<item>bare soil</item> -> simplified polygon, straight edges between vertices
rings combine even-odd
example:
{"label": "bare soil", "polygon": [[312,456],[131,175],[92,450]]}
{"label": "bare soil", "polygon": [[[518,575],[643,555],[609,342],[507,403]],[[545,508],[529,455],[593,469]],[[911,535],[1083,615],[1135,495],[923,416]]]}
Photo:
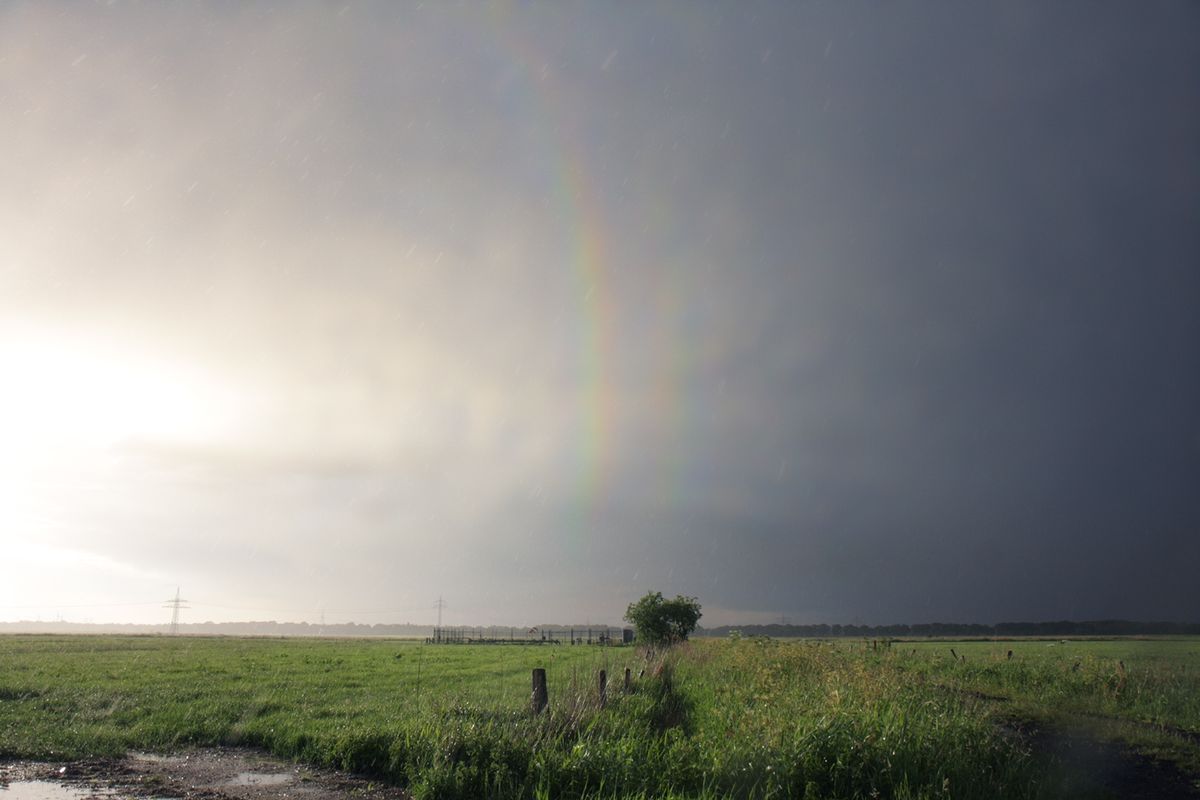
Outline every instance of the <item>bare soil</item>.
{"label": "bare soil", "polygon": [[263,800],[279,798],[297,798],[301,800],[401,800],[408,797],[402,790],[350,774],[286,762],[255,751],[230,748],[213,748],[188,751],[175,755],[132,753],[121,759],[91,759],[60,764],[41,762],[18,762],[0,763],[0,800],[5,797],[4,788],[18,789],[35,785],[26,782],[40,781],[42,787],[53,784],[63,787],[62,798],[96,797],[108,800],[142,800],[146,798],[181,800]]}

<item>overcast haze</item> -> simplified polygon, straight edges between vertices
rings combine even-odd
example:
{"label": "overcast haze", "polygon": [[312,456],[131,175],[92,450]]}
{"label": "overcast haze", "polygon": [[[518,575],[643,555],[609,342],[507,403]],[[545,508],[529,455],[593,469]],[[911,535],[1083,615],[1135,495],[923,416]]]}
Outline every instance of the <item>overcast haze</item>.
{"label": "overcast haze", "polygon": [[0,5],[0,620],[166,621],[162,602],[182,587],[185,621],[263,619],[430,623],[444,594],[447,623],[617,622],[629,602],[649,589],[699,596],[707,624],[774,621],[866,623],[1121,618],[1197,621],[1200,605],[1200,7],[1193,3],[585,4],[115,4]]}

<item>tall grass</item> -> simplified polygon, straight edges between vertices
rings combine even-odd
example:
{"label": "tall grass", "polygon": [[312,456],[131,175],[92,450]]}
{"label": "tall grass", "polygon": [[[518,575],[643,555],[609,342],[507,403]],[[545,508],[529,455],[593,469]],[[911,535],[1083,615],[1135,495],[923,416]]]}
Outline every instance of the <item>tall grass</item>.
{"label": "tall grass", "polygon": [[[635,798],[639,797],[840,798],[1030,798],[1055,796],[1055,786],[1023,742],[1000,723],[995,704],[945,686],[1008,681],[1031,687],[1044,679],[1037,666],[990,673],[990,666],[819,643],[782,643],[763,640],[700,641],[649,657],[630,648],[437,646],[385,641],[27,637],[2,637],[0,641],[0,757],[55,758],[120,754],[130,749],[167,750],[206,745],[250,745],[299,761],[363,772],[406,786],[417,798]],[[546,667],[551,699],[547,713],[534,717],[529,711],[530,669]],[[595,674],[602,668],[611,676],[608,705],[600,705]],[[638,677],[629,693],[621,688],[624,667]],[[1103,694],[1104,685],[1084,683],[1079,691]]]}

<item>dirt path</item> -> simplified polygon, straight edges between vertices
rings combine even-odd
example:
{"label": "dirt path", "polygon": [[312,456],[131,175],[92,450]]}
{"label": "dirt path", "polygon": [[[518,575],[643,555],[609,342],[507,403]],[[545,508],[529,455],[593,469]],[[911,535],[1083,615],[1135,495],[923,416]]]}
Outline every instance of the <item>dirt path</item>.
{"label": "dirt path", "polygon": [[120,759],[87,760],[61,764],[38,762],[12,762],[0,765],[0,800],[82,800],[95,797],[105,800],[143,800],[147,798],[182,800],[266,800],[270,798],[298,798],[302,800],[402,800],[408,796],[401,790],[344,773],[284,762],[257,752],[240,749],[218,748],[199,750],[168,756],[135,753]]}
{"label": "dirt path", "polygon": [[[1199,740],[1195,732],[1093,713],[1074,713],[1056,725],[1038,725],[1031,722],[1008,723],[1004,727],[1027,742],[1035,754],[1046,759],[1054,769],[1060,770],[1065,783],[1066,798],[1086,800],[1200,800],[1200,775],[1191,776],[1172,763],[1146,756],[1102,733],[1098,728],[1104,723],[1113,723],[1171,735],[1194,743]],[[1008,706],[1012,698],[943,684],[938,687],[946,692],[992,704]]]}
{"label": "dirt path", "polygon": [[1077,727],[1031,728],[1023,729],[1022,734],[1031,745],[1035,753],[1046,758],[1063,779],[1064,798],[1130,800],[1200,800],[1200,786],[1197,781],[1170,762],[1157,760],[1133,751],[1121,743],[1100,738],[1092,731]]}
{"label": "dirt path", "polygon": [[[135,753],[120,759],[97,759],[58,764],[39,762],[0,762],[0,800],[216,800],[264,800],[280,798],[307,800],[406,800],[402,790],[372,782],[362,777],[282,761],[255,751],[227,748],[196,750],[169,756]],[[1061,773],[1065,800],[1200,800],[1200,785],[1172,764],[1145,757],[1115,742],[1099,739],[1085,728],[1021,726],[1012,730]]]}

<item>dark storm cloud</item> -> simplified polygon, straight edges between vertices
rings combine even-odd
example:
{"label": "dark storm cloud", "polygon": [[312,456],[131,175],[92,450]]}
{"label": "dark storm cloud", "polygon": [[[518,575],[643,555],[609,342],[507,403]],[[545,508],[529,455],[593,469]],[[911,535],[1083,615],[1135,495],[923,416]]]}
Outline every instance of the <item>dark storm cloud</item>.
{"label": "dark storm cloud", "polygon": [[[112,335],[203,367],[227,385],[245,422],[229,436],[179,444],[134,432],[102,458],[56,472],[23,498],[44,544],[97,554],[238,607],[332,607],[420,612],[445,591],[463,622],[547,621],[549,612],[613,620],[645,588],[699,595],[713,622],[772,618],[870,622],[1114,616],[1195,619],[1200,610],[1189,567],[1198,561],[1200,356],[1200,104],[1194,6],[1074,5],[775,5],[520,10],[376,5],[49,9],[9,7],[0,96],[15,119],[0,143],[26,156],[5,166],[0,211],[14,235],[4,257],[5,314]],[[589,363],[609,413],[596,453],[589,451]],[[604,246],[602,264],[577,263],[588,236]],[[598,323],[608,349],[587,350]]]}
{"label": "dark storm cloud", "polygon": [[[821,64],[809,49],[775,47],[762,66],[780,70],[764,90],[730,93],[739,127],[762,118],[730,172],[746,229],[724,256],[748,285],[726,310],[751,331],[745,351],[713,368],[692,394],[711,399],[717,385],[736,386],[748,413],[728,412],[692,432],[693,470],[740,498],[738,512],[679,522],[675,551],[720,553],[693,565],[684,584],[708,584],[731,607],[811,611],[812,618],[888,613],[897,619],[1117,615],[1189,617],[1198,612],[1188,573],[1200,510],[1186,487],[1198,472],[1195,361],[1198,238],[1195,220],[1197,177],[1196,49],[1170,13],[1130,20],[1113,7],[1092,14],[1062,7],[1051,10],[961,10],[930,20],[895,11],[827,20]],[[790,26],[768,21],[759,32],[800,29]]]}

